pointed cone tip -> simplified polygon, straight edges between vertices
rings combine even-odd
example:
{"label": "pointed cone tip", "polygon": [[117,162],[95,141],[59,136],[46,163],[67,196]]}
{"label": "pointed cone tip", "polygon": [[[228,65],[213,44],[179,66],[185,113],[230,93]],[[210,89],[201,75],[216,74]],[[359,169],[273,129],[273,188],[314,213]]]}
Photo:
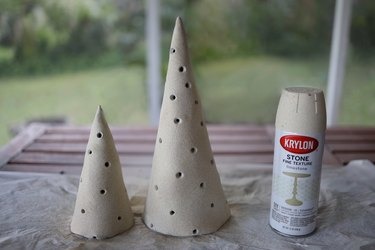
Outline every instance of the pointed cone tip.
{"label": "pointed cone tip", "polygon": [[101,114],[103,113],[103,109],[102,109],[101,105],[98,105],[98,106],[97,110],[96,115]]}
{"label": "pointed cone tip", "polygon": [[104,113],[102,108],[101,105],[98,105],[97,112],[96,110],[95,119],[93,120],[103,119],[104,117]]}
{"label": "pointed cone tip", "polygon": [[176,19],[175,26],[175,30],[177,27],[181,28],[185,27],[184,26],[182,19],[179,15]]}

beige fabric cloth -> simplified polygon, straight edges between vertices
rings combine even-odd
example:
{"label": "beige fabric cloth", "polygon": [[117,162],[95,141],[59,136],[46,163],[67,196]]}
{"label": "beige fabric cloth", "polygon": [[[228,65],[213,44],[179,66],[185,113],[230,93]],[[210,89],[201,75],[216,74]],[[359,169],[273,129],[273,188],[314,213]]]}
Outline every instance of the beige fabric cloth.
{"label": "beige fabric cloth", "polygon": [[318,221],[318,229],[311,237],[291,238],[281,236],[272,231],[268,225],[272,167],[268,165],[252,165],[218,166],[223,185],[231,209],[232,218],[215,234],[192,237],[176,237],[161,235],[146,228],[141,220],[150,171],[150,168],[124,168],[125,181],[135,216],[135,226],[127,232],[106,240],[88,240],[72,234],[69,229],[79,180],[79,176],[67,176],[43,174],[0,172],[0,249],[360,249],[375,249],[375,166],[367,161],[354,161],[347,167],[323,170]]}

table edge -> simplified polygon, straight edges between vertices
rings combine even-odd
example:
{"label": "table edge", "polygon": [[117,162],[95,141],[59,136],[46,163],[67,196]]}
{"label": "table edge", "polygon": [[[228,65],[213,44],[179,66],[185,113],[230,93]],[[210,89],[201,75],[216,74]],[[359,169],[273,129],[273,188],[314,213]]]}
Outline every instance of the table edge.
{"label": "table edge", "polygon": [[31,144],[34,140],[40,136],[45,133],[46,129],[50,126],[43,124],[37,123],[33,123],[29,125],[17,135],[9,142],[2,147],[0,149],[0,169],[4,167],[11,159],[17,155],[22,152],[22,150]]}

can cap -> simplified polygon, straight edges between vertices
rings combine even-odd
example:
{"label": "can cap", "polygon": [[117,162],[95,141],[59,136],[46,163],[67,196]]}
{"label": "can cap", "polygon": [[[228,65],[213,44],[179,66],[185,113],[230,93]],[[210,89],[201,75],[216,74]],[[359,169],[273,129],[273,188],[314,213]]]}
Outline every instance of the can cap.
{"label": "can cap", "polygon": [[300,133],[321,133],[325,131],[326,127],[326,111],[324,95],[323,91],[315,88],[301,87],[291,87],[283,89],[279,103],[276,118],[276,122],[275,124],[276,128],[286,131]]}

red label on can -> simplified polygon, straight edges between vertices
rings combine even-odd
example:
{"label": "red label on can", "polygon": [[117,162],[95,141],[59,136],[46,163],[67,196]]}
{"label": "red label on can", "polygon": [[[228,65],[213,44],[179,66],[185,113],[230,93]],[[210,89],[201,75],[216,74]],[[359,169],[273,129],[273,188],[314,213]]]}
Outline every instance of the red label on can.
{"label": "red label on can", "polygon": [[299,154],[305,154],[310,153],[314,151],[318,148],[319,143],[317,139],[310,137],[306,136],[292,135],[288,135],[286,136],[282,136],[280,139],[280,143],[283,148],[288,151],[292,153]]}

